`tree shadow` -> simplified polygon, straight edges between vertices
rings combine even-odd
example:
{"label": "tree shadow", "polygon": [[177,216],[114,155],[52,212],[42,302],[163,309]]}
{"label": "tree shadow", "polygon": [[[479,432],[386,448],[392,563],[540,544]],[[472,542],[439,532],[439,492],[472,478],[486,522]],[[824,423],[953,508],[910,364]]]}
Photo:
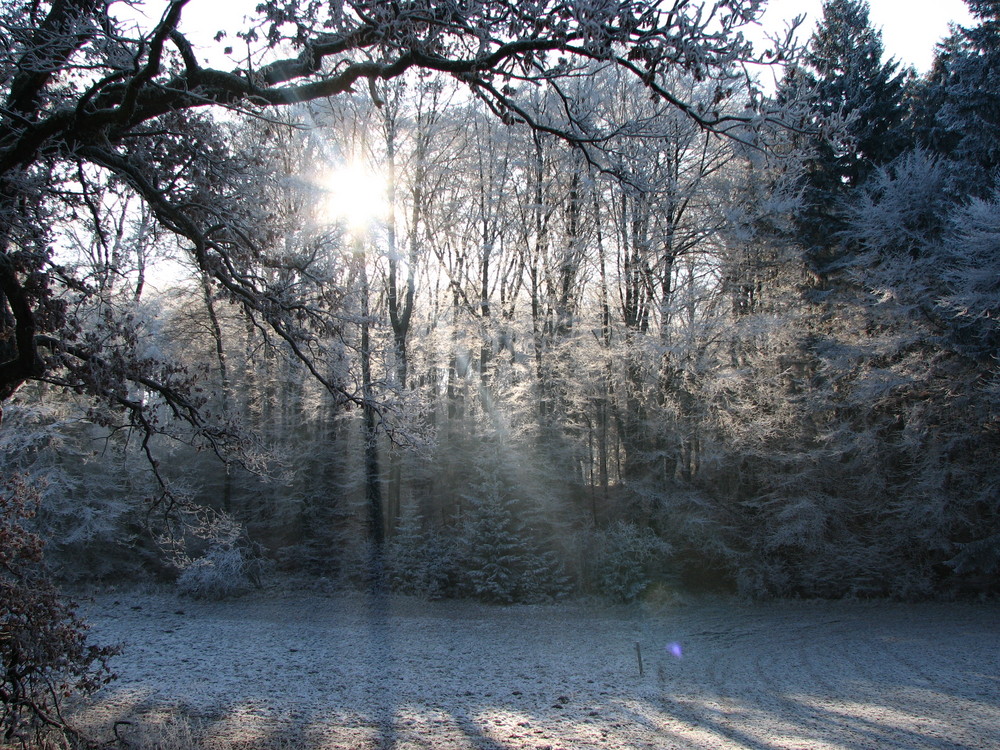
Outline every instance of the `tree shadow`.
{"label": "tree shadow", "polygon": [[[170,649],[186,649],[183,656],[204,655],[204,664],[186,665],[188,679],[216,679],[219,685],[196,696],[225,705],[220,715],[201,714],[223,734],[229,729],[254,739],[254,746],[330,746],[386,750],[442,746],[487,750],[550,745],[581,750],[603,747],[653,747],[769,750],[823,743],[844,750],[877,746],[897,750],[1000,746],[1000,685],[996,626],[953,623],[943,613],[924,636],[901,615],[895,624],[881,620],[880,610],[861,618],[837,620],[792,608],[796,622],[772,613],[753,617],[735,607],[728,627],[695,610],[667,626],[621,615],[590,620],[580,610],[548,621],[531,619],[545,611],[460,604],[432,607],[374,590],[333,600],[305,616],[283,610],[283,600],[269,610],[230,607],[212,611],[225,616],[184,629],[164,623],[160,612],[135,624],[148,628],[136,638],[160,638],[148,652],[145,675],[104,694],[124,708],[145,709],[182,696],[183,680],[156,692]],[[672,642],[679,627],[688,633],[683,662],[661,646]],[[634,648],[636,637],[648,642],[645,676],[637,675]],[[258,662],[226,664],[248,650],[261,651]],[[256,640],[234,643],[239,633],[253,633]],[[943,635],[932,656],[925,653]]]}
{"label": "tree shadow", "polygon": [[397,668],[394,660],[390,597],[382,574],[380,561],[376,559],[368,592],[368,609],[369,663],[378,666],[373,677],[375,691],[373,710],[377,729],[376,750],[394,750],[398,740],[398,733],[396,729],[396,715],[399,707],[396,689]]}

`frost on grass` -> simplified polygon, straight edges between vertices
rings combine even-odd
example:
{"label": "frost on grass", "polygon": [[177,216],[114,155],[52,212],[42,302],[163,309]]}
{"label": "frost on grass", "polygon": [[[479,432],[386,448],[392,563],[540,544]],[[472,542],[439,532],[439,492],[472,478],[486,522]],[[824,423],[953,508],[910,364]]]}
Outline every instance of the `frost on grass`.
{"label": "frost on grass", "polygon": [[429,602],[401,596],[326,595],[269,590],[246,597],[221,601],[179,599],[172,594],[99,596],[88,605],[96,637],[126,644],[113,666],[121,678],[75,717],[107,737],[114,719],[131,719],[130,731],[186,716],[202,747],[247,747],[443,749],[508,748],[822,748],[901,747],[911,748],[1000,747],[1000,608],[995,604],[892,604],[813,602],[748,604],[727,600],[672,600],[669,605],[638,604],[614,607],[585,602],[504,606],[455,601]]}

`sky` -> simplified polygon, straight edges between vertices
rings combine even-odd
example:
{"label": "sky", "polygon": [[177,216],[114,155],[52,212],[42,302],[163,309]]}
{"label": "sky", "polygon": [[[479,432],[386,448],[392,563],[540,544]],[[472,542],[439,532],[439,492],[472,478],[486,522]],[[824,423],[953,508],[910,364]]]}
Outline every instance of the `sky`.
{"label": "sky", "polygon": [[[935,44],[949,34],[949,22],[971,26],[972,19],[964,0],[869,0],[872,25],[881,30],[887,55],[895,58],[905,66],[913,65],[921,73],[926,72],[932,64]],[[817,20],[822,16],[822,0],[769,0],[763,19],[763,26],[772,29],[781,29],[787,21],[799,14],[806,14],[806,19],[799,33],[802,42],[807,41]]]}
{"label": "sky", "polygon": [[[913,65],[919,72],[925,72],[932,66],[935,44],[949,33],[949,23],[969,25],[972,19],[963,0],[869,0],[870,16],[874,26],[882,31],[887,54],[895,58],[905,66]],[[218,49],[229,43],[239,48],[239,41],[231,37],[221,44],[212,43],[211,36],[220,28],[236,29],[245,9],[251,9],[257,4],[256,0],[191,0],[185,10],[181,26],[198,44]],[[804,14],[806,19],[799,33],[802,44],[808,40],[817,19],[821,17],[823,0],[768,0],[762,23],[764,28],[774,31],[782,29],[789,20],[799,14]],[[147,4],[149,14],[158,17],[158,9],[163,5],[162,0],[153,0]],[[234,16],[237,24],[232,23]]]}
{"label": "sky", "polygon": [[[899,60],[904,66],[913,65],[920,73],[930,69],[936,43],[949,33],[949,22],[969,25],[972,19],[963,0],[869,0],[871,20],[882,32],[887,54]],[[236,67],[241,57],[240,41],[233,36],[217,43],[212,38],[219,29],[226,28],[233,31],[241,27],[244,13],[254,8],[259,0],[190,0],[183,13],[181,28],[195,44],[200,57],[211,65],[225,68]],[[806,43],[816,22],[822,15],[823,0],[769,0],[762,21],[763,27],[777,33],[796,15],[805,14],[806,18],[799,32],[800,43]],[[141,13],[146,20],[143,26],[160,18],[166,4],[165,0],[148,0],[137,8],[118,1],[113,7],[124,16]],[[233,56],[227,58],[222,52],[227,44],[235,47]]]}

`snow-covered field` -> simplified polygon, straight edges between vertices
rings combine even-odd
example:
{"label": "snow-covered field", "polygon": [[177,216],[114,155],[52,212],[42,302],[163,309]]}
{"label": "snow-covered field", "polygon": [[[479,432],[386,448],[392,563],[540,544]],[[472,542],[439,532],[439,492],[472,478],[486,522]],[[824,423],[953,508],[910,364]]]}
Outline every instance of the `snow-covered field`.
{"label": "snow-covered field", "polygon": [[75,718],[109,735],[113,720],[139,716],[146,722],[171,714],[197,717],[211,746],[417,749],[499,748],[746,748],[757,750],[784,748],[1000,748],[1000,605],[795,602],[750,604],[724,599],[693,599],[625,608],[583,603],[503,607],[451,602],[430,603],[404,598],[271,590],[228,602],[197,602],[161,593],[109,593],[82,602],[96,643],[120,642],[126,650],[113,663],[120,678]]}

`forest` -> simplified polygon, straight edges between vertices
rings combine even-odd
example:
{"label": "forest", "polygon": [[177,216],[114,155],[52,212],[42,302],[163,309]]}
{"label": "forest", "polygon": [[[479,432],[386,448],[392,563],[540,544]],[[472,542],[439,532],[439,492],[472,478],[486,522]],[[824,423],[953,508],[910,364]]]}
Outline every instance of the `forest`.
{"label": "forest", "polygon": [[765,6],[760,0],[682,2],[264,1],[256,26],[219,31],[227,58],[214,67],[179,29],[186,0],[149,11],[145,26],[97,0],[7,1],[0,10],[3,106],[0,110],[0,549],[5,617],[64,612],[53,583],[166,580],[192,596],[229,596],[284,574],[423,596],[513,603],[592,594],[622,602],[673,589],[738,593],[747,597],[949,598],[995,594],[1000,570],[1000,193],[1000,2],[966,0],[976,23],[952,29],[925,75],[888,58],[864,0],[826,0],[816,32],[797,46],[795,27],[761,45],[745,37]]}

